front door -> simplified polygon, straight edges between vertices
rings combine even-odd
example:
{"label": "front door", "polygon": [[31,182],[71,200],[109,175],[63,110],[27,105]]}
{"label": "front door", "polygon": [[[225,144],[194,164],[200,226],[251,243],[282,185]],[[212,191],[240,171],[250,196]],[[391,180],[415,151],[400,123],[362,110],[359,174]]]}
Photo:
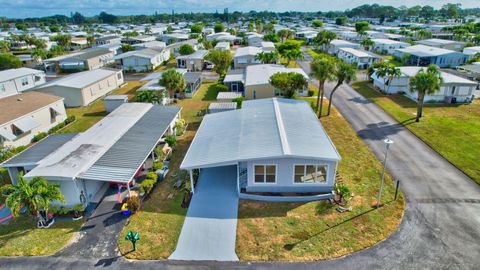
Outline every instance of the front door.
{"label": "front door", "polygon": [[232,85],[231,83],[231,91],[234,92],[238,92],[238,84],[237,83],[233,83]]}

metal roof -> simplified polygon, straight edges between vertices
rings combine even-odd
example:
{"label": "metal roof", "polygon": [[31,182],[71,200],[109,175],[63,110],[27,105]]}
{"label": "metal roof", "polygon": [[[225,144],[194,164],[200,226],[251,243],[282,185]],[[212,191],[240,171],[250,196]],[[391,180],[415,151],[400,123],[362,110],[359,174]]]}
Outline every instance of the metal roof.
{"label": "metal roof", "polygon": [[211,112],[219,112],[224,111],[233,110],[237,109],[237,103],[235,102],[212,102],[214,103],[210,103],[208,110]]}
{"label": "metal roof", "polygon": [[45,73],[42,71],[28,68],[22,67],[23,68],[11,69],[0,71],[0,82],[2,82],[6,81],[25,76],[30,75],[38,74],[41,73]]}
{"label": "metal roof", "polygon": [[413,45],[415,46],[411,46],[401,49],[397,49],[396,51],[412,55],[419,57],[431,57],[449,54],[460,54],[462,53],[446,49],[429,46],[423,45]]}
{"label": "metal roof", "polygon": [[60,86],[69,87],[73,88],[80,89],[84,88],[92,84],[107,78],[122,71],[120,70],[108,68],[101,68],[92,70],[75,73],[41,85],[35,88],[37,89],[41,89],[52,86]]}
{"label": "metal roof", "polygon": [[242,94],[237,92],[219,92],[217,96],[217,100],[232,100],[238,98],[242,96]]}
{"label": "metal roof", "polygon": [[302,158],[322,160],[340,160],[339,154],[307,102],[296,100],[274,98],[244,101],[242,109],[206,115],[203,120],[191,145],[180,167],[184,169],[204,168],[236,164],[241,161],[260,159],[283,158]]}
{"label": "metal roof", "polygon": [[273,75],[280,72],[293,72],[298,73],[304,76],[308,81],[309,77],[302,68],[287,68],[283,65],[267,64],[260,64],[258,65],[251,65],[246,67],[245,72],[245,86],[256,85],[269,84],[270,78]]}
{"label": "metal roof", "polygon": [[155,105],[137,122],[109,149],[85,172],[78,177],[84,179],[103,181],[122,182],[129,182],[159,141],[166,131],[181,109],[180,107]]}
{"label": "metal roof", "polygon": [[12,158],[8,160],[1,165],[3,167],[12,167],[30,165],[34,165],[47,156],[56,150],[77,135],[77,132],[72,134],[53,134],[38,142],[29,148],[18,154]]}

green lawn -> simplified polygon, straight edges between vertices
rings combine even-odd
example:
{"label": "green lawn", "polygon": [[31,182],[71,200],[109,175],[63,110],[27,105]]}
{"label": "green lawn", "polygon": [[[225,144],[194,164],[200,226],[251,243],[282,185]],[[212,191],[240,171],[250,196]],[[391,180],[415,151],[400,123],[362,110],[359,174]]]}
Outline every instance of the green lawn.
{"label": "green lawn", "polygon": [[21,217],[15,218],[8,223],[0,225],[0,256],[32,256],[51,255],[58,251],[67,244],[70,239],[80,228],[83,222],[82,220],[76,221],[61,221],[57,220],[53,226],[48,229],[39,229],[35,227],[36,222],[33,217],[22,215]]}
{"label": "green lawn", "polygon": [[342,256],[365,248],[373,245],[384,239],[397,229],[403,215],[404,203],[401,193],[397,201],[393,201],[394,195],[394,184],[391,177],[387,175],[383,195],[383,201],[387,204],[378,210],[371,207],[376,198],[382,165],[341,115],[334,108],[331,116],[322,118],[322,124],[333,141],[342,157],[338,170],[340,175],[336,180],[348,186],[354,196],[350,201],[353,212],[339,213],[327,201],[304,203],[265,203],[241,200],[239,210],[236,251],[241,260],[252,260],[256,261],[271,260],[294,261],[306,261],[327,259]]}
{"label": "green lawn", "polygon": [[[118,242],[120,251],[128,258],[133,259],[164,259],[168,258],[175,248],[184,220],[187,210],[181,207],[183,193],[173,188],[172,189],[171,176],[177,171],[203,117],[198,116],[197,112],[206,109],[211,102],[215,100],[217,93],[212,86],[213,82],[204,81],[200,88],[192,99],[184,99],[175,104],[182,107],[182,117],[186,120],[189,125],[186,133],[178,139],[178,144],[174,149],[172,160],[169,166],[171,170],[164,181],[159,184],[147,200],[145,201],[141,211],[131,217],[129,222],[121,234]],[[140,231],[141,239],[137,246],[137,251],[128,253],[131,249],[131,244],[123,239],[129,230]]]}
{"label": "green lawn", "polygon": [[464,172],[480,185],[480,100],[475,100],[472,104],[464,105],[430,104],[425,104],[422,118],[419,123],[415,123],[416,107],[416,103],[402,95],[390,95],[386,96],[374,90],[369,82],[358,82],[353,84],[353,88],[361,94],[375,103],[382,108],[411,131],[418,137]]}
{"label": "green lawn", "polygon": [[[72,108],[67,108],[67,115],[76,115],[76,121],[67,127],[58,132],[63,133],[76,133],[85,131],[106,116],[108,114],[105,110],[103,98],[100,98],[94,102],[89,105],[84,107]],[[111,92],[111,94],[128,94],[130,100],[132,99],[136,90],[142,86],[145,82],[135,81],[128,81],[125,86],[122,87]]]}

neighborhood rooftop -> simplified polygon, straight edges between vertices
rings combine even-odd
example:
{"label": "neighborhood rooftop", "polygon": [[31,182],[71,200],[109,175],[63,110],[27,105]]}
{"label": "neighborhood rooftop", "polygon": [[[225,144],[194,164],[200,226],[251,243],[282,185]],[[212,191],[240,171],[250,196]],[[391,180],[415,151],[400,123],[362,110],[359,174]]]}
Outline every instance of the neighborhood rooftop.
{"label": "neighborhood rooftop", "polygon": [[[453,83],[458,83],[476,85],[479,83],[477,83],[453,74],[442,71],[440,73],[444,84]],[[422,67],[411,66],[409,67],[399,67],[400,71],[404,74],[409,77],[413,77],[421,70],[426,70],[426,68]]]}
{"label": "neighborhood rooftop", "polygon": [[181,165],[182,169],[202,168],[227,165],[236,165],[237,162],[255,159],[260,159],[290,157],[296,157],[310,159],[332,160],[336,161],[340,159],[339,154],[307,102],[295,100],[273,98],[247,101],[243,102],[242,109],[206,115],[202,122],[196,135]]}
{"label": "neighborhood rooftop", "polygon": [[89,71],[86,71],[75,73],[41,85],[36,88],[39,89],[47,87],[54,85],[57,86],[61,86],[75,88],[83,88],[88,86],[94,83],[104,79],[116,73],[120,72],[120,70],[107,68],[100,68],[102,69],[97,69]]}
{"label": "neighborhood rooftop", "polygon": [[21,67],[23,68],[11,69],[0,71],[0,82],[2,82],[6,81],[25,76],[31,74],[35,74],[42,73],[42,71],[34,69]]}
{"label": "neighborhood rooftop", "polygon": [[287,68],[283,65],[267,64],[261,65],[252,65],[246,67],[245,76],[246,80],[245,84],[246,86],[253,85],[268,84],[271,76],[276,73],[283,72],[295,72],[301,74],[308,79],[308,75],[300,68]]}
{"label": "neighborhood rooftop", "polygon": [[448,54],[453,53],[455,53],[455,51],[434,47],[423,45],[413,45],[415,46],[410,46],[402,49],[398,49],[396,50],[405,53],[414,55],[420,57],[430,57]]}
{"label": "neighborhood rooftop", "polygon": [[31,91],[3,98],[0,99],[0,124],[3,124],[24,116],[29,113],[38,110],[64,98],[39,92]]}

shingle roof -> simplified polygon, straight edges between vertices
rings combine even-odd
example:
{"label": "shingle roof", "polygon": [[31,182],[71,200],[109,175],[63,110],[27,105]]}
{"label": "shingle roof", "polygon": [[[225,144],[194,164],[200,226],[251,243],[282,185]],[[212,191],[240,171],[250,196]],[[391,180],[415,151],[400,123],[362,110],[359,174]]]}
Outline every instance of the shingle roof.
{"label": "shingle roof", "polygon": [[184,169],[202,168],[237,164],[237,162],[258,159],[282,158],[291,157],[325,160],[340,160],[339,154],[307,102],[296,100],[272,98],[248,101],[243,102],[242,109],[206,115],[201,124],[180,167]]}
{"label": "shingle roof", "polygon": [[30,91],[0,99],[0,125],[11,121],[33,112],[56,102],[64,99],[61,97],[33,91]]}

